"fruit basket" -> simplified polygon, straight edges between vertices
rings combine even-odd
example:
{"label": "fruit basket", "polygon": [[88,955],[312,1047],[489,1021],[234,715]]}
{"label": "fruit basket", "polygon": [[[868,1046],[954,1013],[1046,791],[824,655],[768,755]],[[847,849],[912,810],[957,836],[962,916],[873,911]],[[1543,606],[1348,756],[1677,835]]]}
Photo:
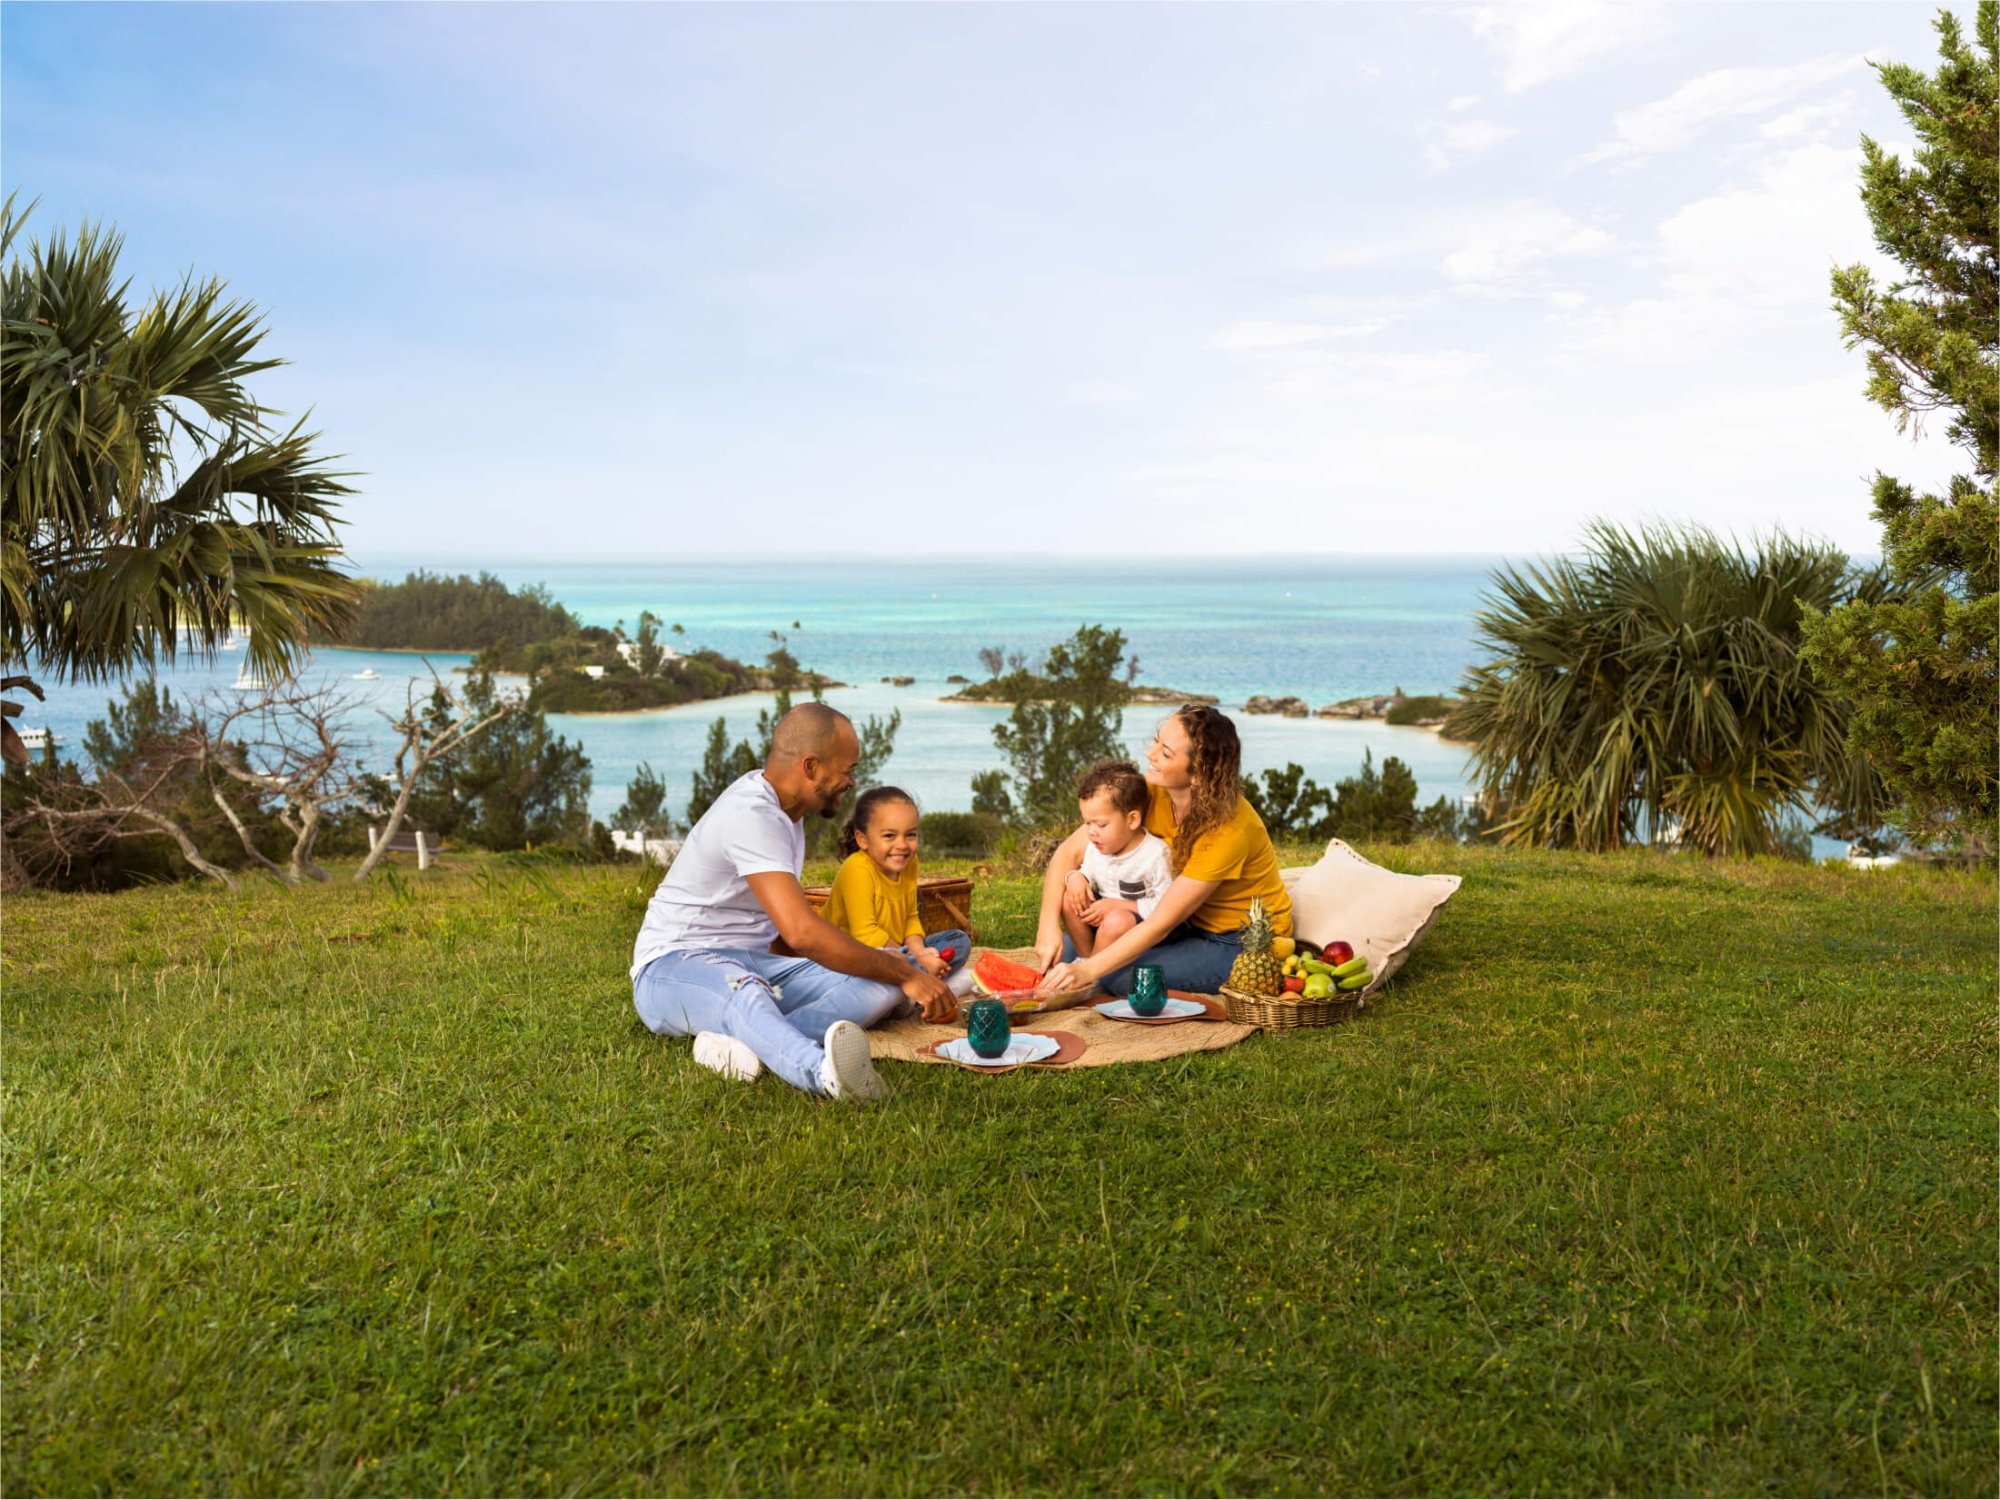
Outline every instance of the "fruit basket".
{"label": "fruit basket", "polygon": [[1365,1006],[1361,992],[1337,993],[1320,999],[1307,999],[1292,993],[1268,996],[1250,995],[1225,985],[1219,990],[1231,1021],[1260,1027],[1266,1030],[1282,1030],[1331,1025],[1348,1019]]}
{"label": "fruit basket", "polygon": [[[1275,1031],[1329,1025],[1348,1019],[1361,1009],[1372,980],[1366,960],[1356,957],[1350,944],[1337,944],[1341,962],[1328,963],[1329,956],[1308,943],[1274,937],[1261,902],[1253,900],[1239,939],[1241,951],[1220,991],[1231,1021]],[[1307,994],[1317,987],[1325,993]]]}

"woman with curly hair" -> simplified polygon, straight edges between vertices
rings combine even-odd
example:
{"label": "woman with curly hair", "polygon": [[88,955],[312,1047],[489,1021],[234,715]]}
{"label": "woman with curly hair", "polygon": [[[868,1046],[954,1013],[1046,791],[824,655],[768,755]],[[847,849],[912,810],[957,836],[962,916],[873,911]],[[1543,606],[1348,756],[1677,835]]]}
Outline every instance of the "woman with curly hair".
{"label": "woman with curly hair", "polygon": [[1168,987],[1212,994],[1226,981],[1253,898],[1262,901],[1276,936],[1292,933],[1291,901],[1280,876],[1276,852],[1259,816],[1240,790],[1240,740],[1230,719],[1213,708],[1187,704],[1162,721],[1147,752],[1148,803],[1143,826],[1168,842],[1174,879],[1148,917],[1089,957],[1079,958],[1063,932],[1063,908],[1078,914],[1094,899],[1087,881],[1079,876],[1089,832],[1081,828],[1058,847],[1045,875],[1036,944],[1049,989],[1095,982],[1110,995],[1126,995],[1137,961],[1160,964]]}

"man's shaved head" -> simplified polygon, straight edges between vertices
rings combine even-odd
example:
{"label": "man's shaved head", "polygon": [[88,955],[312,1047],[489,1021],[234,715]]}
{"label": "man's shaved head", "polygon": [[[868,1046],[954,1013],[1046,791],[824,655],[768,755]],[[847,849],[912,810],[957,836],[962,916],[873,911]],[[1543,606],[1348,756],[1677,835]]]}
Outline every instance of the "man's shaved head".
{"label": "man's shaved head", "polygon": [[851,722],[846,715],[819,702],[807,702],[791,708],[775,725],[767,767],[794,765],[808,755],[824,760],[832,758],[845,740],[852,742],[856,739]]}

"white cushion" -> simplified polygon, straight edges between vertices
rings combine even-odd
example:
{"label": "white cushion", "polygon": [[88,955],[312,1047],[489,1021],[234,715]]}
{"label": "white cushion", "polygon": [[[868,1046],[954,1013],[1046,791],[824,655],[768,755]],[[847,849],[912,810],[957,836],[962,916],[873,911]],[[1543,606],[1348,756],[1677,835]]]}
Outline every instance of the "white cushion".
{"label": "white cushion", "polygon": [[1342,939],[1368,960],[1373,980],[1363,993],[1373,995],[1403,965],[1462,881],[1455,875],[1403,875],[1376,866],[1336,837],[1316,865],[1284,869],[1280,874],[1292,896],[1294,933],[1320,948]]}

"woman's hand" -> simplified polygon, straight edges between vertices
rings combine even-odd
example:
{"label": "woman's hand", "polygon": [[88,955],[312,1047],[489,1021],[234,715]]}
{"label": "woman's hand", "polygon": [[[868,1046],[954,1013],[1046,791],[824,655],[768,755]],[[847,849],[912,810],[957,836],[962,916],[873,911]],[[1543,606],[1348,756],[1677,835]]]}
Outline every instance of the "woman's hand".
{"label": "woman's hand", "polygon": [[1039,968],[1045,972],[1059,960],[1064,946],[1062,935],[1058,932],[1053,935],[1039,935],[1035,946]]}
{"label": "woman's hand", "polygon": [[1096,976],[1085,961],[1080,960],[1067,963],[1059,963],[1048,969],[1037,992],[1043,993],[1060,991],[1083,987],[1095,982]]}

